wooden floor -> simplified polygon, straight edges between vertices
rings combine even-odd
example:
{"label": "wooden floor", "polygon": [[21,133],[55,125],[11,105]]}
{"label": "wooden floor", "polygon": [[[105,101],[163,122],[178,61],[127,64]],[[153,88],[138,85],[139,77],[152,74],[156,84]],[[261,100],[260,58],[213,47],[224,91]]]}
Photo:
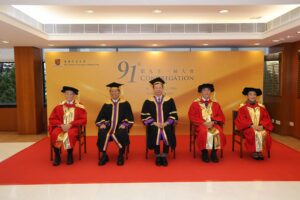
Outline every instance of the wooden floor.
{"label": "wooden floor", "polygon": [[12,142],[36,142],[43,138],[47,136],[47,133],[38,134],[32,135],[20,135],[16,132],[6,132],[0,131],[0,141],[1,143]]}
{"label": "wooden floor", "polygon": [[[6,132],[0,131],[0,143],[13,142],[34,142],[38,141],[43,138],[47,136],[47,133],[44,133],[36,135],[20,135],[16,132]],[[284,144],[300,152],[300,139],[295,138],[290,136],[284,136],[273,133],[272,132],[272,137],[274,140]]]}

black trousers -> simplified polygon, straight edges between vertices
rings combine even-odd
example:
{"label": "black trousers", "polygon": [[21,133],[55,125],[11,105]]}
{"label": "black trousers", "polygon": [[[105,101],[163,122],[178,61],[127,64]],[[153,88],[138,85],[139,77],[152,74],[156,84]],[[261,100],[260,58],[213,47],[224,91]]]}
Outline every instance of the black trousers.
{"label": "black trousers", "polygon": [[[117,140],[122,146],[122,151],[124,151],[126,146],[129,144],[129,139],[128,130],[126,129],[117,129],[114,135],[116,135],[115,136]],[[105,145],[106,139],[109,129],[99,129],[98,134],[97,146],[100,152],[104,152],[103,151]],[[111,138],[106,142],[109,143],[111,141],[115,141]],[[107,143],[106,145],[108,145]]]}
{"label": "black trousers", "polygon": [[[168,154],[169,150],[169,145],[166,145],[164,142],[163,147],[163,153]],[[160,154],[160,145],[156,145],[154,149],[155,154]]]}

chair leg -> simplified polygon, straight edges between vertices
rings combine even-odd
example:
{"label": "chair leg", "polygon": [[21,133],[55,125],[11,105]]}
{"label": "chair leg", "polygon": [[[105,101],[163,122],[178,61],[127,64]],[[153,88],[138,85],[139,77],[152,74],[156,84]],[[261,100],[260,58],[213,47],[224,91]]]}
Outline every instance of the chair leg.
{"label": "chair leg", "polygon": [[128,160],[129,148],[129,143],[128,146],[126,148],[126,155],[125,156],[126,160]]}
{"label": "chair leg", "polygon": [[223,158],[223,149],[221,149],[220,152],[220,158]]}
{"label": "chair leg", "polygon": [[176,159],[176,148],[174,148],[173,151],[173,159]]}
{"label": "chair leg", "polygon": [[240,136],[240,158],[243,158],[243,136]]}
{"label": "chair leg", "polygon": [[195,159],[196,157],[196,137],[194,134],[193,139],[193,155]]}
{"label": "chair leg", "polygon": [[78,143],[80,144],[78,144],[79,148],[79,160],[81,160],[81,149],[82,143],[80,138]]}
{"label": "chair leg", "polygon": [[234,152],[235,148],[234,149],[235,145],[235,134],[233,132],[232,139],[232,152]]}
{"label": "chair leg", "polygon": [[148,158],[148,148],[146,146],[145,156],[147,160]]}
{"label": "chair leg", "polygon": [[84,153],[87,153],[86,146],[87,146],[86,143],[86,136],[84,136]]}
{"label": "chair leg", "polygon": [[190,137],[189,150],[191,153],[192,149],[192,133],[190,131]]}
{"label": "chair leg", "polygon": [[[53,148],[50,140],[50,161],[53,161]],[[51,141],[51,138],[50,139]]]}

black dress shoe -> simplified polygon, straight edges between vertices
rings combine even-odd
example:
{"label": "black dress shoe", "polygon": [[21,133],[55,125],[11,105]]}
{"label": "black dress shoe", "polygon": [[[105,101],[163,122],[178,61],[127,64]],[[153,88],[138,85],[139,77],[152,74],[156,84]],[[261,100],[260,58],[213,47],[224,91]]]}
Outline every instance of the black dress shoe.
{"label": "black dress shoe", "polygon": [[156,162],[155,162],[157,166],[161,166],[162,164],[161,157],[159,156],[156,157]]}
{"label": "black dress shoe", "polygon": [[55,158],[53,162],[53,166],[59,166],[61,162],[61,160],[60,156],[55,156]]}
{"label": "black dress shoe", "polygon": [[120,166],[124,165],[124,156],[123,155],[119,155],[117,161],[117,165]]}
{"label": "black dress shoe", "polygon": [[73,149],[68,149],[67,152],[68,152],[67,159],[67,165],[72,165],[74,161],[73,158]]}
{"label": "black dress shoe", "polygon": [[206,149],[202,150],[202,161],[207,163],[211,160],[209,160],[208,151],[209,150]]}
{"label": "black dress shoe", "polygon": [[161,165],[166,167],[167,165],[168,167],[168,162],[166,157],[164,156],[165,157],[161,157]]}
{"label": "black dress shoe", "polygon": [[59,166],[61,162],[60,151],[58,148],[54,148],[55,157],[53,162],[53,166]]}
{"label": "black dress shoe", "polygon": [[258,152],[254,152],[252,155],[252,157],[256,160],[260,160],[260,157]]}
{"label": "black dress shoe", "polygon": [[259,159],[260,160],[264,160],[264,157],[262,153],[259,153],[259,157],[258,155]]}
{"label": "black dress shoe", "polygon": [[98,165],[101,166],[105,165],[109,160],[108,156],[105,154],[104,153],[99,161]]}
{"label": "black dress shoe", "polygon": [[211,161],[215,163],[218,163],[219,161],[219,159],[217,155],[217,150],[212,150],[211,155]]}

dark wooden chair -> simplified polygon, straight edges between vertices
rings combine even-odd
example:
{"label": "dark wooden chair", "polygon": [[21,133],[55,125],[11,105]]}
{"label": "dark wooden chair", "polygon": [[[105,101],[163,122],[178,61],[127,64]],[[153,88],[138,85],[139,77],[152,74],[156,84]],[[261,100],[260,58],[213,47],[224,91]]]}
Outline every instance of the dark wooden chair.
{"label": "dark wooden chair", "polygon": [[[237,117],[238,113],[237,111],[233,111],[232,114],[232,120],[233,118],[232,123],[232,152],[234,152],[235,148],[235,144],[236,142],[239,146],[240,152],[240,158],[243,158],[243,144],[244,136],[242,131],[237,130],[235,124],[235,120]],[[268,152],[268,158],[270,158],[270,149]]]}
{"label": "dark wooden chair", "polygon": [[[130,144],[128,144],[125,149],[125,159],[128,160],[128,156],[130,151]],[[101,158],[101,153],[98,148],[98,160],[102,159]],[[111,142],[110,140],[109,142]],[[99,130],[99,127],[98,128]],[[128,133],[129,135],[129,132]]]}
{"label": "dark wooden chair", "polygon": [[[145,158],[148,159],[148,154],[149,150],[147,142],[148,134],[149,134],[148,127],[146,127],[146,143],[145,148],[146,146],[145,153]],[[175,148],[171,148],[171,153],[173,153],[173,159],[176,159],[176,146]],[[174,133],[175,135],[175,128],[176,124],[175,122],[172,126],[172,130]]]}
{"label": "dark wooden chair", "polygon": [[[190,121],[190,142],[189,146],[190,152],[193,151],[193,157],[196,158],[196,143],[197,131],[196,133],[197,127],[200,125],[197,123],[193,123],[195,122]],[[223,158],[223,149],[221,149],[220,152],[220,158]]]}
{"label": "dark wooden chair", "polygon": [[[78,143],[79,160],[81,160],[82,156],[82,145],[84,149],[84,153],[86,153],[87,152],[86,147],[86,126],[78,126],[78,134],[76,138]],[[50,139],[50,159],[52,162],[53,158],[53,146],[51,138]]]}

